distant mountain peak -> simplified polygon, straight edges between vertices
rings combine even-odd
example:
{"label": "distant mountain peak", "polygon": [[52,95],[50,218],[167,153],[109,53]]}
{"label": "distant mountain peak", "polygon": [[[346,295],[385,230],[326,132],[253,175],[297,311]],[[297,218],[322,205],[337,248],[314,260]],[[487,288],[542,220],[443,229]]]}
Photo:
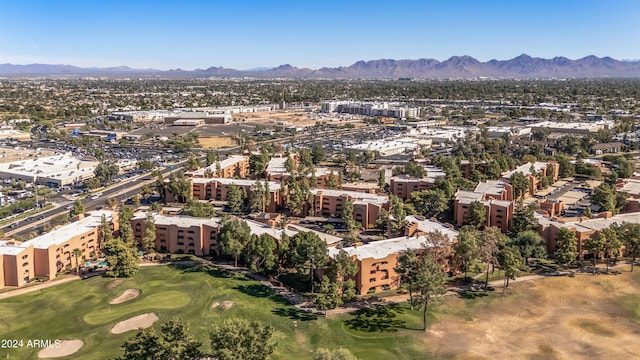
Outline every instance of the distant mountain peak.
{"label": "distant mountain peak", "polygon": [[396,60],[392,59],[360,60],[351,65],[331,68],[325,67],[318,69],[298,68],[287,63],[276,67],[258,67],[246,70],[239,70],[213,66],[205,69],[185,70],[179,68],[165,71],[150,69],[136,69],[125,66],[105,68],[83,68],[70,65],[33,64],[25,65],[0,64],[0,76],[18,77],[27,76],[64,76],[71,77],[94,76],[129,77],[204,78],[224,78],[247,77],[272,78],[332,78],[355,79],[359,78],[376,79],[411,78],[434,79],[490,77],[499,78],[548,78],[552,77],[573,78],[625,77],[632,78],[640,78],[640,61],[636,60],[619,61],[609,57],[600,58],[594,55],[589,55],[582,58],[573,60],[560,56],[549,59],[534,57],[524,53],[508,60],[493,60],[482,62],[468,55],[453,56],[443,61],[430,58]]}

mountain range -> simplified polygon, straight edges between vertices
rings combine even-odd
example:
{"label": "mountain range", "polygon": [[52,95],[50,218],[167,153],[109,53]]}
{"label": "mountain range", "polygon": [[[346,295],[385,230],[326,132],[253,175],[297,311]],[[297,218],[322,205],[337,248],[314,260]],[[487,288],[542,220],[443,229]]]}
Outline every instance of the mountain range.
{"label": "mountain range", "polygon": [[241,70],[219,67],[190,70],[174,69],[170,70],[136,69],[124,66],[104,68],[85,68],[67,65],[33,64],[26,65],[0,64],[0,76],[9,77],[81,77],[96,76],[119,77],[168,78],[298,78],[323,79],[390,79],[407,78],[430,79],[466,79],[487,77],[492,78],[640,78],[640,61],[618,60],[608,57],[588,56],[574,60],[563,57],[555,57],[551,59],[533,57],[524,54],[508,60],[493,60],[482,62],[470,56],[454,56],[444,61],[427,58],[412,60],[401,60],[385,59],[365,61],[359,61],[349,66],[333,68],[324,67],[319,69],[299,68],[287,64],[272,68],[261,67],[247,70]]}

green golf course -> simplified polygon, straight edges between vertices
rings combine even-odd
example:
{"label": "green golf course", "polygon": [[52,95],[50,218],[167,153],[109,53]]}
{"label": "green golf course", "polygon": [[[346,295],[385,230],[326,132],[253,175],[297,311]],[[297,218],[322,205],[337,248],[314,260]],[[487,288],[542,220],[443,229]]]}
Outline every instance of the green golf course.
{"label": "green golf course", "polygon": [[[175,266],[143,267],[137,276],[131,279],[117,279],[98,277],[70,282],[31,293],[6,299],[0,301],[0,338],[22,340],[24,345],[15,349],[0,348],[0,357],[19,359],[35,359],[40,349],[27,347],[27,340],[38,339],[83,340],[84,346],[67,359],[111,359],[123,354],[120,345],[137,331],[131,331],[117,335],[109,332],[116,323],[144,313],[154,312],[161,319],[153,325],[157,330],[160,324],[175,316],[191,323],[191,333],[203,342],[202,350],[209,350],[208,333],[211,325],[226,318],[243,318],[272,324],[276,328],[275,336],[280,344],[272,359],[308,359],[318,347],[346,347],[361,359],[409,359],[424,358],[427,352],[423,341],[424,333],[416,330],[422,327],[420,313],[407,311],[404,307],[371,309],[356,315],[345,315],[328,319],[301,311],[290,305],[279,295],[257,282],[240,275],[230,274],[212,267],[200,266],[185,267]],[[119,296],[127,289],[140,289],[141,295],[119,304],[109,305],[110,301]]]}

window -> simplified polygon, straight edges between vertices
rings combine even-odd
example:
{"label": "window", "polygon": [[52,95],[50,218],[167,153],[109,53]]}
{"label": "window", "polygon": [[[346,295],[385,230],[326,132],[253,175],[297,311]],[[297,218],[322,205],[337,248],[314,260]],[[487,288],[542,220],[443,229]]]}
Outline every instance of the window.
{"label": "window", "polygon": [[25,262],[21,265],[24,267],[28,266],[30,264],[27,262]]}
{"label": "window", "polygon": [[371,269],[370,274],[375,274],[376,272],[376,270],[372,270]]}
{"label": "window", "polygon": [[377,281],[376,278],[370,278],[369,282],[370,280],[370,283],[372,283]]}
{"label": "window", "polygon": [[29,256],[27,255],[23,255],[22,258],[23,260],[27,258]]}

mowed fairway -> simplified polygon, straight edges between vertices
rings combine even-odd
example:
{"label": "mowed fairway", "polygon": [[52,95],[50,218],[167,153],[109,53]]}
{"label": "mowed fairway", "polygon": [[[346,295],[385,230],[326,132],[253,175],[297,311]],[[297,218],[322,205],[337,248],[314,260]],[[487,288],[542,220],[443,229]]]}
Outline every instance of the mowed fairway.
{"label": "mowed fairway", "polygon": [[[157,329],[173,315],[190,322],[192,334],[204,343],[203,350],[209,350],[207,337],[210,325],[226,318],[242,318],[271,323],[276,329],[275,336],[279,342],[278,350],[272,359],[307,359],[318,346],[331,347],[341,346],[349,348],[364,359],[410,359],[419,358],[422,334],[413,330],[396,329],[380,332],[371,332],[348,328],[343,321],[351,316],[329,320],[302,312],[289,305],[279,296],[260,284],[243,276],[230,275],[216,269],[203,267],[180,268],[171,266],[143,267],[135,278],[122,281],[98,277],[68,283],[0,301],[0,339],[23,339],[26,345],[20,349],[0,349],[0,357],[23,359],[36,358],[39,349],[27,348],[26,341],[30,339],[81,339],[85,345],[69,359],[111,359],[122,354],[120,347],[135,331],[111,335],[110,330],[116,323],[144,313],[153,312],[161,318],[153,327]],[[110,301],[129,288],[141,289],[141,295],[122,304],[108,305]],[[226,302],[234,303],[230,308],[212,307],[214,303],[222,304]],[[409,323],[413,321],[411,315],[401,314]]]}
{"label": "mowed fairway", "polygon": [[[173,315],[190,322],[192,334],[204,343],[202,350],[209,351],[207,336],[211,324],[227,318],[242,318],[271,323],[280,346],[272,359],[309,359],[316,348],[346,347],[361,359],[383,360],[406,359],[559,359],[634,358],[640,351],[640,273],[630,273],[626,269],[619,275],[578,275],[574,278],[547,278],[515,283],[507,295],[493,294],[465,300],[454,296],[447,297],[439,310],[429,315],[430,327],[426,333],[422,331],[421,312],[408,310],[406,304],[367,309],[355,314],[326,318],[299,311],[262,285],[243,276],[227,274],[214,268],[197,266],[189,268],[159,266],[143,268],[135,278],[122,281],[98,277],[64,284],[37,292],[0,301],[0,339],[40,339],[83,340],[84,346],[69,359],[108,359],[121,355],[120,345],[136,331],[116,335],[109,332],[116,323],[144,313],[154,312],[161,319],[152,326],[157,329]],[[30,349],[25,346],[21,349],[0,349],[0,357],[24,359],[35,358],[39,349]],[[131,288],[140,289],[142,295],[121,304],[109,305],[109,301]]]}

